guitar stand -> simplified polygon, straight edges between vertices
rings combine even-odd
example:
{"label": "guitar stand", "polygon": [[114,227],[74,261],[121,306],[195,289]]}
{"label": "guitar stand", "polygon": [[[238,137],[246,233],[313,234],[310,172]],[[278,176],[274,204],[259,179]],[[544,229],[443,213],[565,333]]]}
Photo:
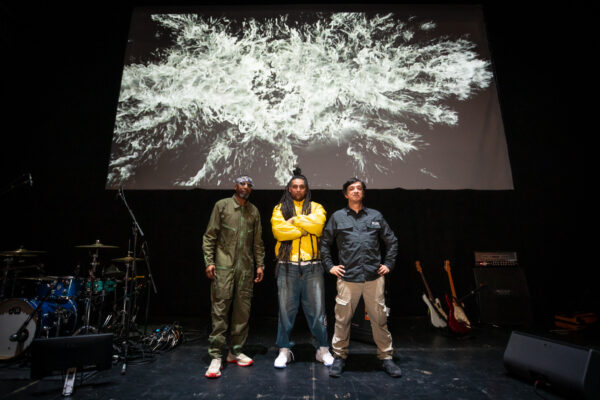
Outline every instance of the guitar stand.
{"label": "guitar stand", "polygon": [[[469,339],[474,338],[473,331],[478,329],[470,324],[470,329],[468,332],[462,333],[452,331],[449,326],[443,329],[443,332],[447,334],[447,336],[452,337],[456,339]],[[466,300],[472,296],[479,291],[487,287],[487,284],[483,284],[478,287],[472,290],[464,296],[457,300],[457,303],[462,304]]]}

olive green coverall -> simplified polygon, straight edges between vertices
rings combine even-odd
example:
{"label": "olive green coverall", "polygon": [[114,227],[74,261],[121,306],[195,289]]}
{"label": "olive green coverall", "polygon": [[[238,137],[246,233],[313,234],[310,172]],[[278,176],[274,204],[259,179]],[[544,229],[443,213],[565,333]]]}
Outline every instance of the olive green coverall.
{"label": "olive green coverall", "polygon": [[205,266],[216,265],[216,277],[211,284],[211,313],[213,329],[209,337],[209,355],[213,358],[222,358],[226,341],[225,334],[228,328],[229,311],[232,307],[230,339],[230,351],[236,355],[240,353],[248,334],[248,322],[253,291],[254,265],[264,266],[264,250],[259,210],[249,202],[242,206],[233,197],[219,200],[214,207],[203,240],[203,247]]}

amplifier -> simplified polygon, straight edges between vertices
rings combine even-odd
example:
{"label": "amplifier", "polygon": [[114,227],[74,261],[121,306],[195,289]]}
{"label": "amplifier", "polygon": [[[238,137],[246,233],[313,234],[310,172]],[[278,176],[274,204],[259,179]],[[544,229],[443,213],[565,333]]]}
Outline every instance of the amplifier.
{"label": "amplifier", "polygon": [[528,287],[524,271],[519,267],[514,266],[508,267],[497,267],[477,267],[473,268],[476,283],[478,287],[483,285],[486,287],[479,292],[480,322],[484,324],[507,325],[519,325],[528,326],[532,324],[533,320],[533,311],[531,305]]}
{"label": "amplifier", "polygon": [[517,253],[513,251],[482,252],[477,251],[474,252],[475,258],[475,266],[518,266],[517,257]]}

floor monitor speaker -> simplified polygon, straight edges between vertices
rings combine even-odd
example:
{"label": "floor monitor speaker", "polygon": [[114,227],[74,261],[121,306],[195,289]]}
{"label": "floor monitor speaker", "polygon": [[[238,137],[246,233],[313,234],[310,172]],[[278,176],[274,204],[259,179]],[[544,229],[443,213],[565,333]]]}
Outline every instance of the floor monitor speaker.
{"label": "floor monitor speaker", "polygon": [[503,358],[505,368],[512,374],[522,379],[543,384],[550,389],[566,395],[570,398],[595,399],[600,399],[600,352],[592,349],[539,337],[521,332],[513,331],[509,339]]}

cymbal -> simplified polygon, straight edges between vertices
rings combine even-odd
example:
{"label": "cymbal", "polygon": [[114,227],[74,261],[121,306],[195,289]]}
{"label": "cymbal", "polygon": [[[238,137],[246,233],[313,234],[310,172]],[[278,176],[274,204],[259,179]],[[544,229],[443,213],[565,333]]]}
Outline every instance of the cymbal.
{"label": "cymbal", "polygon": [[24,247],[20,247],[19,249],[10,251],[4,251],[0,252],[0,256],[8,257],[12,257],[16,256],[19,257],[33,257],[39,254],[43,254],[47,252],[45,251],[37,251],[25,249]]}
{"label": "cymbal", "polygon": [[57,279],[55,277],[45,276],[39,276],[37,277],[17,277],[18,280],[25,280],[44,281],[53,281]]}
{"label": "cymbal", "polygon": [[118,246],[108,245],[102,244],[99,240],[95,240],[97,241],[93,244],[87,245],[79,245],[74,247],[79,248],[89,248],[93,249],[108,248],[118,248]]}
{"label": "cymbal", "polygon": [[29,258],[36,257],[39,255],[35,254],[16,254],[13,252],[0,252],[0,257],[18,257],[23,258],[27,257]]}
{"label": "cymbal", "polygon": [[58,280],[62,280],[75,279],[75,276],[48,276],[48,278],[50,278]]}
{"label": "cymbal", "polygon": [[[128,278],[129,281],[136,280],[138,280],[145,279],[145,275],[136,275],[138,276]],[[123,280],[118,280],[115,282],[122,283],[125,281]]]}
{"label": "cymbal", "polygon": [[135,260],[136,261],[142,261],[145,259],[141,258],[136,258],[129,256],[128,256],[120,258],[112,259],[112,261],[119,262],[131,262]]}
{"label": "cymbal", "polygon": [[120,276],[126,274],[117,268],[115,266],[111,265],[105,270],[104,271],[104,276]]}

